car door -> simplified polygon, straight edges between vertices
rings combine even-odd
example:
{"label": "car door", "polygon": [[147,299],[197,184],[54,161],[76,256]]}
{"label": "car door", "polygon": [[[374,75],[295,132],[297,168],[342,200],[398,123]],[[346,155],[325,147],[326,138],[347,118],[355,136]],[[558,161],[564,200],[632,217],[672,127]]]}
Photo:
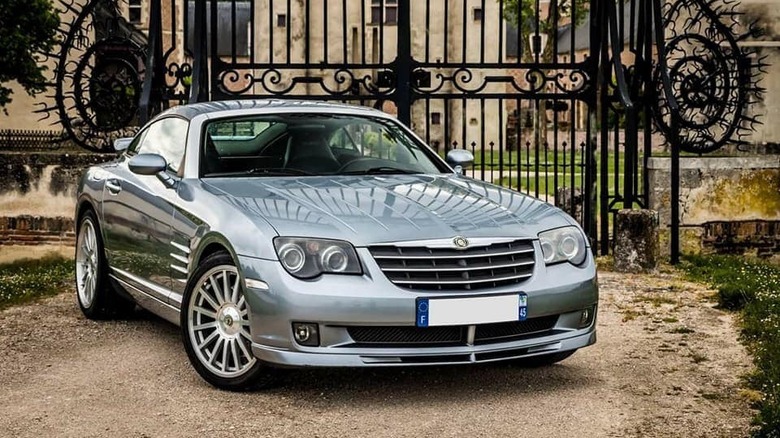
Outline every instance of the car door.
{"label": "car door", "polygon": [[158,175],[139,175],[129,171],[128,162],[134,155],[142,153],[155,153],[164,157],[168,164],[167,174],[174,179],[178,179],[184,155],[188,121],[174,116],[155,121],[137,136],[122,159],[117,163],[110,177],[106,180],[103,197],[104,236],[106,253],[113,274],[122,281],[150,295],[157,300],[169,305],[171,284],[170,265],[170,252],[172,237],[171,224],[173,216],[176,189],[166,185]]}

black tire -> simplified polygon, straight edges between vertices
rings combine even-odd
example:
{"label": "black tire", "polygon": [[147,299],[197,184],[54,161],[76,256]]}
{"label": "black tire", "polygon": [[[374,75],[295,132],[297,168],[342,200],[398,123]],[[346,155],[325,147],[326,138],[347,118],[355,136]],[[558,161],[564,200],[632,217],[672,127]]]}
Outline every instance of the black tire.
{"label": "black tire", "polygon": [[[77,239],[74,259],[76,276],[77,301],[82,312],[88,319],[97,320],[105,320],[125,317],[131,314],[135,308],[135,303],[126,299],[115,291],[108,278],[108,264],[106,260],[102,238],[98,221],[95,214],[92,210],[87,210],[81,218],[76,231]],[[86,232],[90,227],[94,234],[94,238],[92,251],[93,255],[87,256],[91,260],[94,285],[94,291],[89,300],[83,291],[84,283],[79,278],[79,273],[84,271],[85,266],[82,262],[85,256],[82,245],[83,241],[82,231]]]}
{"label": "black tire", "polygon": [[527,368],[535,368],[549,366],[562,361],[573,355],[577,350],[568,351],[550,354],[528,357],[515,360],[514,363],[519,366]]}
{"label": "black tire", "polygon": [[[189,359],[193,367],[204,380],[219,389],[231,391],[246,391],[267,388],[278,382],[282,371],[262,362],[253,356],[240,366],[245,366],[244,370],[237,369],[233,372],[241,374],[227,377],[220,375],[210,369],[211,364],[207,363],[203,349],[225,340],[218,333],[213,342],[209,342],[196,351],[197,346],[193,344],[199,336],[208,337],[195,329],[195,315],[191,309],[195,306],[206,304],[200,292],[196,293],[199,289],[208,290],[211,286],[207,284],[209,276],[216,275],[218,271],[225,269],[235,269],[235,264],[228,252],[218,252],[209,256],[199,264],[191,276],[183,296],[180,321],[182,340]],[[246,338],[239,334],[234,337],[247,348]],[[239,281],[238,293],[241,298],[244,293],[236,272],[234,281]],[[215,345],[212,352],[212,358],[222,351]],[[218,324],[219,311],[213,319],[214,324]],[[249,312],[247,312],[247,320],[240,320],[238,326],[242,326],[248,319]],[[223,345],[224,350],[228,347],[230,341],[225,341]],[[239,364],[247,357],[242,354]],[[251,356],[251,344],[247,349]],[[223,363],[226,372],[229,365]],[[214,363],[212,367],[217,367],[219,363]],[[245,304],[247,310],[249,306]]]}

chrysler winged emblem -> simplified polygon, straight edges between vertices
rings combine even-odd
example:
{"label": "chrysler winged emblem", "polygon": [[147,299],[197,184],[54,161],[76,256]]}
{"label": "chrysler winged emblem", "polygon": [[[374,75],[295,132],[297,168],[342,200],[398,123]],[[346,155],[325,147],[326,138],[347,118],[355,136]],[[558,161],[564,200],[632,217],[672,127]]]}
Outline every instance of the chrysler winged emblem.
{"label": "chrysler winged emblem", "polygon": [[460,236],[458,236],[453,239],[453,243],[457,249],[465,249],[467,248],[469,244],[468,240],[464,237]]}

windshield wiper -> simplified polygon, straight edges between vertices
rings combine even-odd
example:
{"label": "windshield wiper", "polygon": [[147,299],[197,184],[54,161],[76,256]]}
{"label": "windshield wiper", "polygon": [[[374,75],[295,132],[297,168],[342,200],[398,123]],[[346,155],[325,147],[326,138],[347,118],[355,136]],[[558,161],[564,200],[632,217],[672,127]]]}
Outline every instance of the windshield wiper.
{"label": "windshield wiper", "polygon": [[345,175],[358,175],[395,174],[418,174],[422,172],[415,171],[399,168],[387,166],[383,166],[379,167],[375,167],[364,170],[356,171],[350,171],[339,173]]}
{"label": "windshield wiper", "polygon": [[299,175],[307,176],[314,175],[313,173],[305,171],[299,169],[287,168],[255,168],[244,172],[247,174],[255,175],[276,176],[282,176]]}

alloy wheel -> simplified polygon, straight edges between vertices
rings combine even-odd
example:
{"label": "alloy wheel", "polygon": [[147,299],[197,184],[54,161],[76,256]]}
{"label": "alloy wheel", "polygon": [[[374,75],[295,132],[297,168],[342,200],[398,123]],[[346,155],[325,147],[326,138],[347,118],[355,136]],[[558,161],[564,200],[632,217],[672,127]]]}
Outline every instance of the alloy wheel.
{"label": "alloy wheel", "polygon": [[199,360],[211,373],[224,378],[232,378],[240,376],[250,369],[257,360],[251,352],[251,338],[249,330],[249,310],[240,286],[240,280],[235,266],[221,265],[208,270],[197,282],[188,304],[187,330],[193,349]]}
{"label": "alloy wheel", "polygon": [[78,296],[82,306],[86,308],[91,306],[95,298],[99,272],[97,244],[97,238],[95,228],[91,220],[87,219],[82,224],[77,241],[76,264],[76,279]]}

